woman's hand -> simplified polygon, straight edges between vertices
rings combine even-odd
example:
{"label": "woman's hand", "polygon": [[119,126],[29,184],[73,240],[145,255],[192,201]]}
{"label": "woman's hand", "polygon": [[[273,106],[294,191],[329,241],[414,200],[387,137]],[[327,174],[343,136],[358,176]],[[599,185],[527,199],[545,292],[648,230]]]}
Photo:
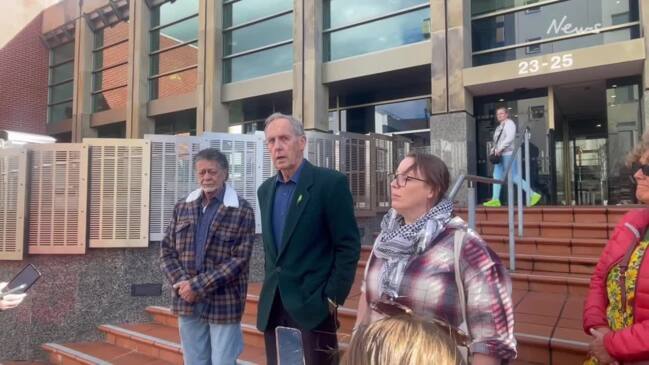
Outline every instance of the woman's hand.
{"label": "woman's hand", "polygon": [[590,353],[598,359],[600,363],[605,364],[612,364],[616,365],[619,363],[610,356],[605,347],[603,341],[606,334],[612,331],[606,327],[599,327],[597,328],[592,328],[590,332],[594,339],[589,345],[589,349]]}
{"label": "woman's hand", "polygon": [[[4,296],[0,301],[0,310],[5,310],[14,308],[20,304],[23,300],[27,294],[22,294],[9,294]],[[8,282],[0,282],[0,292],[6,287],[7,283]]]}

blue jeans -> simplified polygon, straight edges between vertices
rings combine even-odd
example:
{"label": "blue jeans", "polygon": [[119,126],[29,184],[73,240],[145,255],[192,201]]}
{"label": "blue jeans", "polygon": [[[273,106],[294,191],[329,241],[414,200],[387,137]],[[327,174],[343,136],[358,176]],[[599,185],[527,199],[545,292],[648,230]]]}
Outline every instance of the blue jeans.
{"label": "blue jeans", "polygon": [[[501,180],[505,178],[504,171],[507,165],[513,160],[514,156],[512,155],[502,155],[501,163],[494,165],[493,175],[494,179]],[[522,183],[522,188],[530,197],[533,192],[531,189],[530,185],[526,180],[522,179],[518,171],[518,166],[515,160],[511,168],[513,181],[517,185]],[[496,200],[500,200],[501,184],[494,184],[493,186],[492,199]]]}
{"label": "blue jeans", "polygon": [[243,341],[240,323],[230,324],[211,324],[200,318],[200,315],[204,308],[204,304],[199,303],[195,305],[194,314],[191,316],[179,316],[179,327],[184,360],[184,365],[235,365],[236,361],[243,349]]}

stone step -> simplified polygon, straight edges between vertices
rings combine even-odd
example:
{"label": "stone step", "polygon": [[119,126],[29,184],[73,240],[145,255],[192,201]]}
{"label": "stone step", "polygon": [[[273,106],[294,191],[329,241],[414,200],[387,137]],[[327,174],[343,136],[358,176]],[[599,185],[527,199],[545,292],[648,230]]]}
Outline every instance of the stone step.
{"label": "stone step", "polygon": [[521,270],[510,273],[514,289],[549,294],[547,295],[565,294],[583,296],[587,295],[590,279],[590,275],[572,273],[568,274]]}
{"label": "stone step", "polygon": [[53,364],[62,365],[74,364],[77,365],[92,365],[90,364],[105,365],[115,364],[124,365],[172,365],[173,363],[162,360],[155,357],[145,355],[134,350],[124,348],[111,344],[103,342],[79,342],[62,344],[46,343],[41,346],[49,355],[49,359]]}
{"label": "stone step", "polygon": [[[646,208],[642,205],[627,205],[623,206],[577,206],[573,207],[561,206],[548,206],[525,208],[523,213],[525,222],[538,222],[543,221],[547,222],[582,223],[609,223],[614,224],[618,222],[623,215],[631,209]],[[476,221],[507,221],[508,217],[508,212],[506,207],[496,208],[476,207]],[[466,220],[468,216],[468,212],[466,207],[457,207],[454,212]]]}
{"label": "stone step", "polygon": [[[532,222],[526,221],[524,224],[524,237],[564,238],[565,239],[607,239],[615,227],[615,223],[576,223],[554,222]],[[481,221],[476,223],[476,231],[483,235],[489,235],[508,236],[509,232],[508,222],[504,221]],[[518,225],[516,222],[515,227],[515,234],[518,235]]]}
{"label": "stone step", "polygon": [[[598,261],[598,258],[584,257],[560,256],[549,255],[527,254],[516,253],[516,271],[523,270],[541,272],[570,274],[570,273],[591,275]],[[499,257],[502,259],[504,264],[509,268],[509,254],[505,252],[498,252]]]}
{"label": "stone step", "polygon": [[[157,322],[140,323],[113,325],[100,325],[99,330],[105,333],[107,342],[126,349],[134,350],[141,353],[167,361],[173,364],[182,364],[182,351],[180,343],[180,336],[177,327],[168,326]],[[263,336],[262,336],[261,346],[257,340],[261,333],[247,324],[242,324],[242,328],[244,335],[244,351],[241,356],[238,363],[243,364],[259,364],[259,358],[264,356],[263,343]],[[167,317],[175,317],[169,309]]]}
{"label": "stone step", "polygon": [[[521,237],[515,236],[515,249],[516,254],[543,255],[582,257],[598,259],[607,242],[607,239],[583,238]],[[481,235],[490,248],[498,252],[508,252],[509,248],[509,237],[502,235]]]}

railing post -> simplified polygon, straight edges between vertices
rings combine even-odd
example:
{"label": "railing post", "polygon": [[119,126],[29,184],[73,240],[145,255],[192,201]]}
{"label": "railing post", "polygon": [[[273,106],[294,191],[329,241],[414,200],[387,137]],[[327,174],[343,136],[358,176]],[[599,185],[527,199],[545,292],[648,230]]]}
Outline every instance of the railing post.
{"label": "railing post", "polygon": [[[525,180],[531,185],[530,159],[529,140],[530,142],[531,133],[529,127],[526,127],[524,137],[525,159]],[[531,202],[531,196],[528,194],[526,194],[526,206],[530,206]]]}
{"label": "railing post", "polygon": [[508,221],[509,243],[509,255],[510,271],[515,271],[515,253],[514,212],[514,197],[513,182],[512,169],[510,168],[507,175],[508,197]]}
{"label": "railing post", "polygon": [[475,229],[476,225],[476,219],[475,215],[476,207],[476,191],[475,187],[476,183],[470,179],[468,182],[468,186],[467,190],[468,194],[468,225],[470,229]]}
{"label": "railing post", "polygon": [[[523,236],[524,226],[523,221],[524,223],[523,202],[523,193],[522,180],[517,185],[517,190],[518,194],[517,198],[518,212],[518,236],[521,237]],[[521,162],[521,152],[519,148],[514,156],[516,159],[515,163],[516,163],[517,170],[519,174],[519,180],[521,173],[522,169]]]}

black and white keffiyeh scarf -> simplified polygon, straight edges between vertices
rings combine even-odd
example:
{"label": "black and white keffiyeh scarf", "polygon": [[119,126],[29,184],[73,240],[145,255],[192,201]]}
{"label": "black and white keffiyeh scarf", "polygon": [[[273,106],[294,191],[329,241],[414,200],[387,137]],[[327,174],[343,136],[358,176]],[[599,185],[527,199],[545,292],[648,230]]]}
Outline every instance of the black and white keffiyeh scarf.
{"label": "black and white keffiyeh scarf", "polygon": [[386,295],[392,298],[397,298],[400,285],[404,274],[405,268],[410,258],[424,251],[443,230],[452,217],[453,203],[444,197],[440,202],[412,224],[405,224],[404,218],[391,208],[381,221],[381,233],[377,239],[374,254],[379,258],[386,260],[380,275],[380,292],[382,296]]}

